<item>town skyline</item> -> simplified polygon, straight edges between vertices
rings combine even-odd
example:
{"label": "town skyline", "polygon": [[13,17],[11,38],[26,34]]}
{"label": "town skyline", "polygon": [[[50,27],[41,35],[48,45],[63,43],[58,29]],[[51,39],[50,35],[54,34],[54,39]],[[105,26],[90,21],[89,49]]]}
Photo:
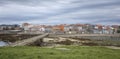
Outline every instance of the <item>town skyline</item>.
{"label": "town skyline", "polygon": [[96,25],[90,24],[64,24],[50,25],[36,24],[27,23],[23,23],[22,25],[15,24],[11,25],[3,24],[5,25],[0,25],[0,30],[6,31],[6,30],[10,31],[8,30],[17,31],[24,31],[26,33],[27,32],[42,33],[60,33],[58,34],[63,33],[61,34],[66,33],[74,33],[78,34],[76,33],[87,34],[111,34],[120,33],[120,25],[108,25],[94,24]]}

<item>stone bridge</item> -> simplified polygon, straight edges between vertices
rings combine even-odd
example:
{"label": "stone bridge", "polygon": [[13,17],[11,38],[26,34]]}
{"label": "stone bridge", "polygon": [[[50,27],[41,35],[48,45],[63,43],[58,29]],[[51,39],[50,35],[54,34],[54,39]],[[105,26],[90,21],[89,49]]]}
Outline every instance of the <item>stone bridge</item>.
{"label": "stone bridge", "polygon": [[16,42],[9,45],[10,46],[23,46],[31,44],[29,43],[34,43],[34,42],[43,38],[49,35],[48,34],[48,33],[41,35],[30,38],[19,41],[16,41]]}

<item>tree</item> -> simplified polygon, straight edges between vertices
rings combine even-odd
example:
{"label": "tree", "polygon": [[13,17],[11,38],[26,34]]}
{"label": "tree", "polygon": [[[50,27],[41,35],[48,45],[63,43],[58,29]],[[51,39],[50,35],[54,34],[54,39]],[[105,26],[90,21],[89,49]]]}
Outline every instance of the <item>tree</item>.
{"label": "tree", "polygon": [[117,29],[117,33],[120,33],[120,28],[118,31]]}

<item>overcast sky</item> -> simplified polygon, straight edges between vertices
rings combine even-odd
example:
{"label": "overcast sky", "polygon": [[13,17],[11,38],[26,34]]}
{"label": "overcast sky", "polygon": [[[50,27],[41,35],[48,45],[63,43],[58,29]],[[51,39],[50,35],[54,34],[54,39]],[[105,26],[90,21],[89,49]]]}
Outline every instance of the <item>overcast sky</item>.
{"label": "overcast sky", "polygon": [[0,0],[0,24],[20,24],[26,22],[36,24],[63,24],[68,23],[66,24],[77,23],[82,23],[99,24],[120,24],[120,0]]}

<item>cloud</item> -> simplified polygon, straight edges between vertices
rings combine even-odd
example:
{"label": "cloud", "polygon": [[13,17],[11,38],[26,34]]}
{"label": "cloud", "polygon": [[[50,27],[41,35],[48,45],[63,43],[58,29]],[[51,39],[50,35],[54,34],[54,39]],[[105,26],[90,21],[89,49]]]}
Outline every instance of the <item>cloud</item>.
{"label": "cloud", "polygon": [[[0,24],[7,23],[5,24],[9,24],[18,23],[18,24],[26,22],[37,24],[59,24],[66,23],[70,24],[71,23],[87,23],[96,24],[94,23],[107,24],[111,23],[114,24],[118,24],[120,21],[119,22],[120,16],[119,18],[120,12],[119,13],[120,9],[120,1],[118,0],[0,0]],[[7,22],[8,21],[10,22]]]}

